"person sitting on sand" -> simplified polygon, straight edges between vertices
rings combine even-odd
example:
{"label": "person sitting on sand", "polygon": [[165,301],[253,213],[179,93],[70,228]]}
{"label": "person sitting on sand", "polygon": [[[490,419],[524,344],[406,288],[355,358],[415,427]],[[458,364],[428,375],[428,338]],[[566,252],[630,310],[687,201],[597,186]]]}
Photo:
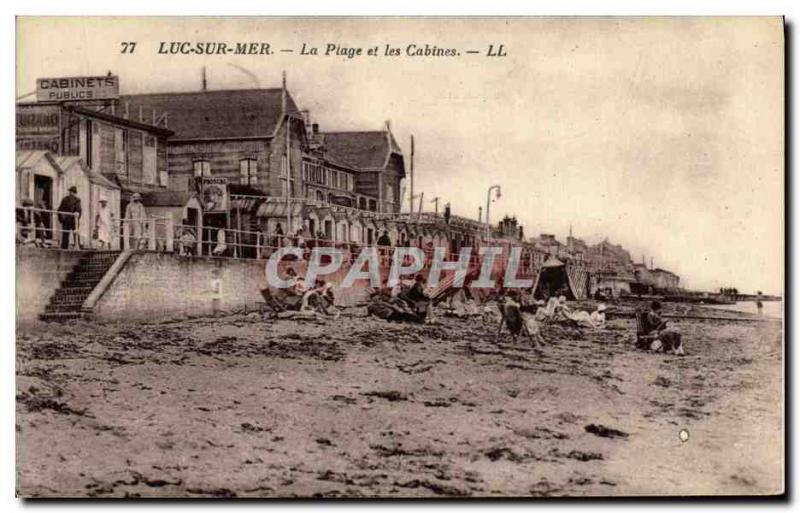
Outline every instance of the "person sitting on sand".
{"label": "person sitting on sand", "polygon": [[[304,293],[302,298],[301,311],[316,311],[328,315],[332,315],[338,319],[339,313],[333,306],[335,300],[332,283],[328,283],[321,279],[317,279],[315,285]],[[330,311],[332,308],[333,312]]]}
{"label": "person sitting on sand", "polygon": [[557,308],[559,304],[558,298],[554,297],[550,297],[547,301],[546,305],[537,309],[535,317],[537,321],[544,322],[552,320]]}
{"label": "person sitting on sand", "polygon": [[287,310],[298,310],[302,307],[304,295],[307,290],[304,279],[297,275],[296,271],[292,268],[288,268],[286,272],[287,277],[288,287],[278,289],[274,292],[269,289],[269,287],[262,289],[260,292],[266,303],[276,314]]}
{"label": "person sitting on sand", "polygon": [[605,305],[600,303],[593,312],[590,313],[582,310],[575,310],[568,314],[568,319],[572,321],[580,327],[585,327],[595,329],[603,328],[605,325]]}
{"label": "person sitting on sand", "polygon": [[678,355],[683,355],[684,353],[681,334],[675,330],[667,327],[667,323],[661,316],[661,304],[657,301],[652,301],[650,309],[645,318],[646,326],[646,332],[651,333],[656,332],[656,337],[650,345],[650,349],[655,352],[672,353]]}
{"label": "person sitting on sand", "polygon": [[432,322],[432,302],[425,292],[425,280],[422,274],[417,274],[414,279],[414,283],[410,289],[401,293],[398,297],[406,302],[413,311],[423,319],[428,322]]}
{"label": "person sitting on sand", "polygon": [[398,297],[393,297],[391,288],[388,286],[388,282],[384,282],[381,287],[372,291],[369,296],[369,300],[367,310],[368,315],[372,315],[390,321],[399,321],[422,322],[423,320],[409,306],[406,301]]}
{"label": "person sitting on sand", "polygon": [[605,328],[606,320],[606,304],[600,303],[592,313],[590,319],[592,326],[593,327],[598,329]]}
{"label": "person sitting on sand", "polygon": [[563,321],[571,321],[573,312],[572,312],[571,308],[567,305],[567,301],[565,295],[560,295],[555,306],[552,320],[556,322]]}
{"label": "person sitting on sand", "polygon": [[533,315],[526,315],[521,311],[520,296],[519,291],[515,289],[508,289],[498,300],[498,307],[501,313],[501,320],[498,328],[497,337],[501,334],[504,324],[511,334],[514,341],[521,334],[527,334],[533,342],[535,349],[539,350],[543,347],[544,340],[540,332],[539,326]]}

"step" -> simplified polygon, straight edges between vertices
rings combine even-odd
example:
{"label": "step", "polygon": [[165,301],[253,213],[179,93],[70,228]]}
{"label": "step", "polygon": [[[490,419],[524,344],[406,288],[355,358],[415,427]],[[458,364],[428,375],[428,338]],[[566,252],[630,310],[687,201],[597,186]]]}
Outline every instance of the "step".
{"label": "step", "polygon": [[108,270],[112,265],[98,264],[100,265],[79,265],[74,268],[72,272],[78,273],[79,272],[103,272]]}
{"label": "step", "polygon": [[90,259],[83,259],[77,262],[77,266],[99,266],[97,265],[111,266],[116,260],[116,258],[92,258]]}
{"label": "step", "polygon": [[82,302],[75,302],[73,303],[52,303],[45,306],[45,313],[64,312],[80,312],[82,307]]}
{"label": "step", "polygon": [[66,321],[82,319],[86,317],[84,313],[78,312],[54,312],[52,313],[47,313],[39,315],[39,319],[46,322],[64,322]]}
{"label": "step", "polygon": [[95,279],[93,278],[91,279],[85,279],[81,280],[73,279],[63,282],[60,289],[86,288],[93,289],[96,287],[100,280],[99,278]]}
{"label": "step", "polygon": [[93,286],[71,286],[67,287],[62,285],[59,289],[56,290],[56,295],[60,293],[65,294],[72,294],[79,295],[84,294],[89,295],[94,288]]}
{"label": "step", "polygon": [[65,278],[64,283],[73,283],[77,281],[88,281],[93,280],[98,281],[106,274],[107,270],[101,271],[92,271],[86,272],[74,271]]}
{"label": "step", "polygon": [[55,293],[55,295],[51,297],[49,304],[83,303],[89,295],[90,293],[73,294],[65,293],[60,290]]}

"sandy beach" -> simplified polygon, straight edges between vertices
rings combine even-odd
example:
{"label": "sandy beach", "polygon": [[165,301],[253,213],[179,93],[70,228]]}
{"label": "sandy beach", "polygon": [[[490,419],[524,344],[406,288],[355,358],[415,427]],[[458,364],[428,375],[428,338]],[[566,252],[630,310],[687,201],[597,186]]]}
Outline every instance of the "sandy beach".
{"label": "sandy beach", "polygon": [[[218,496],[323,497],[461,497],[743,494],[774,494],[783,492],[783,373],[781,323],[674,318],[673,323],[685,336],[686,357],[647,353],[633,349],[634,320],[612,317],[604,330],[544,327],[548,343],[539,355],[526,340],[495,339],[496,326],[475,318],[440,317],[435,325],[396,324],[365,317],[364,308],[350,308],[339,319],[262,321],[256,313],[143,325],[99,325],[79,323],[17,333],[17,490],[24,497]],[[692,306],[695,316],[724,314]]]}

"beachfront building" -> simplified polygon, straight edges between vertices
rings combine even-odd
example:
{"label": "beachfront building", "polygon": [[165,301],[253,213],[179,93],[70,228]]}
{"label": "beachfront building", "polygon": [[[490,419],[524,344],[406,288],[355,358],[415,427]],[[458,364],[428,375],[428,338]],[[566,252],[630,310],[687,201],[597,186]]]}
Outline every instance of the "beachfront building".
{"label": "beachfront building", "polygon": [[553,256],[557,257],[563,253],[563,244],[557,240],[554,234],[541,233],[538,237],[531,238],[529,242],[535,246],[538,250]]}
{"label": "beachfront building", "polygon": [[[228,185],[232,201],[246,197],[257,203],[255,210],[241,225],[245,231],[263,232],[265,240],[301,232],[305,238],[320,238],[340,242],[377,240],[377,228],[362,218],[361,211],[376,213],[397,213],[400,206],[400,182],[405,176],[403,155],[388,126],[378,131],[320,133],[318,124],[310,122],[308,111],[300,110],[288,89],[282,87],[269,89],[225,90],[129,95],[121,96],[120,102],[125,110],[161,113],[163,121],[174,133],[168,144],[168,166],[172,190],[197,191],[200,183],[208,179],[221,180]],[[252,194],[236,193],[233,184],[251,188]],[[218,212],[226,218],[231,229],[231,212]]]}
{"label": "beachfront building", "polygon": [[680,286],[680,280],[679,276],[672,272],[661,268],[657,268],[651,271],[654,278],[654,285],[657,290],[668,291],[672,291],[677,290]]}
{"label": "beachfront building", "polygon": [[[36,207],[45,210],[55,210],[71,185],[77,186],[84,212],[84,221],[80,225],[81,245],[88,248],[92,242],[93,214],[99,207],[99,199],[107,199],[115,219],[119,221],[132,194],[166,190],[169,183],[167,168],[167,139],[173,132],[143,119],[129,119],[113,100],[62,103],[50,102],[21,102],[16,105],[16,145],[18,152],[17,164],[20,187],[27,188],[26,194],[17,199],[30,199]],[[42,167],[49,159],[41,159],[45,151],[55,163],[55,172],[46,172]],[[57,216],[50,212],[46,217],[52,224],[48,229],[57,228]]]}
{"label": "beachfront building", "polygon": [[680,277],[671,271],[659,268],[648,268],[646,264],[642,263],[634,264],[636,282],[631,289],[635,293],[642,293],[649,294],[669,292],[674,292],[680,288]]}
{"label": "beachfront building", "polygon": [[[101,174],[89,169],[80,157],[59,155],[43,150],[17,150],[16,155],[16,185],[15,198],[18,211],[22,208],[24,199],[30,201],[32,207],[44,210],[53,210],[51,202],[53,198],[62,198],[66,196],[70,187],[76,187],[82,206],[82,213],[78,228],[81,246],[85,248],[94,247],[95,243],[92,237],[93,221],[97,213],[101,199],[107,201],[113,219],[119,219],[119,211],[121,187]],[[41,220],[42,225],[38,232],[41,243],[50,246],[58,246],[60,239],[61,227],[57,215],[53,212],[39,212],[36,217]],[[118,241],[113,241],[112,249],[118,248]],[[29,239],[33,239],[37,232],[31,231]]]}
{"label": "beachfront building", "polygon": [[401,194],[401,181],[406,177],[404,156],[390,129],[390,125],[387,121],[384,129],[376,131],[326,132],[321,134],[320,143],[326,154],[334,162],[346,163],[356,171],[354,192],[358,193],[358,209],[385,213],[400,213],[402,199]]}

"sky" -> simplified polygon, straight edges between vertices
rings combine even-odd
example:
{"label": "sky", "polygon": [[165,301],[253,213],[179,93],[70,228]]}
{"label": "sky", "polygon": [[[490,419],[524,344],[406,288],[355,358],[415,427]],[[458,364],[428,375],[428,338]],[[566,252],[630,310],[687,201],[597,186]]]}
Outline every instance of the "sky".
{"label": "sky", "polygon": [[[782,293],[784,275],[783,30],[781,18],[375,18],[353,19],[222,18],[19,18],[17,24],[17,97],[35,90],[35,78],[104,74],[109,70],[119,76],[122,94],[200,90],[202,68],[206,66],[209,89],[279,87],[285,70],[290,93],[323,130],[380,130],[387,119],[408,160],[411,134],[415,139],[415,192],[424,192],[424,209],[433,210],[432,198],[451,203],[454,214],[476,218],[491,185],[501,185],[502,196],[490,206],[493,223],[503,215],[516,215],[528,236],[551,232],[563,241],[569,231],[593,244],[606,238],[627,248],[636,261],[646,261],[679,274],[684,287],[702,290],[735,287],[747,292]],[[159,55],[160,42],[205,42],[268,42],[274,55]],[[406,55],[408,45],[454,49],[460,55],[433,57]],[[324,55],[327,44],[362,49],[362,56]],[[503,44],[505,57],[487,57],[487,48]],[[133,53],[120,53],[124,40],[138,43]],[[303,44],[318,48],[318,55],[300,55]],[[384,56],[384,46],[400,49],[400,56]],[[377,45],[380,56],[365,55]]]}

